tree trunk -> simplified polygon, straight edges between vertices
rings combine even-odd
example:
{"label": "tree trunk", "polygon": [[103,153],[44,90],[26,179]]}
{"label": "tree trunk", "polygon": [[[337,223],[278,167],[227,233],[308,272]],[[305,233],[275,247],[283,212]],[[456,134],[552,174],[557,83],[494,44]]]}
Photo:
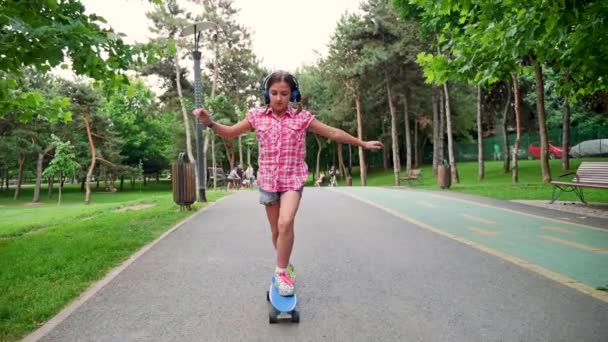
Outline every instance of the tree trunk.
{"label": "tree trunk", "polygon": [[4,180],[3,184],[1,184],[0,183],[0,187],[3,185],[5,190],[8,191],[9,183],[9,172],[8,165],[4,170],[4,174],[3,172],[4,177],[3,180]]}
{"label": "tree trunk", "polygon": [[445,125],[445,95],[442,90],[438,88],[439,90],[439,96],[438,100],[439,110],[439,144],[438,148],[439,152],[438,154],[439,158],[439,163],[443,163],[445,159],[445,130],[446,132]]}
{"label": "tree trunk", "polygon": [[[209,134],[205,134],[204,141],[204,152],[206,157],[209,143],[211,139],[212,159],[212,173],[214,181],[213,182],[214,192],[217,188],[217,176],[215,156],[215,137],[214,133]],[[214,65],[212,85],[211,94],[211,98],[215,97],[217,87],[218,69],[218,60],[219,58],[217,41],[215,47]],[[204,164],[205,170],[208,170],[207,165],[207,160],[205,157]]]}
{"label": "tree trunk", "polygon": [[349,159],[348,176],[351,177],[352,177],[352,147],[349,143],[348,147],[349,155]]}
{"label": "tree trunk", "polygon": [[[109,182],[107,188],[108,191],[111,192],[115,192],[115,176],[113,172],[110,172],[109,175]],[[157,172],[157,183],[159,183],[159,175]]]}
{"label": "tree trunk", "polygon": [[318,149],[316,159],[315,178],[318,178],[320,173],[320,159],[322,148],[322,144],[321,140],[317,134],[314,134],[314,136],[316,140],[318,145]]}
{"label": "tree trunk", "polygon": [[339,169],[343,177],[346,177],[346,168],[344,162],[342,150],[342,145],[341,143],[337,143],[338,159]]}
{"label": "tree trunk", "polygon": [[60,170],[59,175],[59,188],[58,193],[59,191],[58,202],[58,206],[62,205],[61,204],[62,195],[63,181],[63,174]]}
{"label": "tree trunk", "polygon": [[26,157],[24,156],[20,156],[19,162],[18,177],[14,195],[14,200],[18,200],[20,196],[21,184],[22,186],[23,180],[24,168]]}
{"label": "tree trunk", "polygon": [[217,172],[216,167],[217,167],[216,163],[215,146],[215,137],[214,132],[213,134],[209,134],[211,140],[212,160],[212,165],[213,183],[214,191],[216,191],[217,187]]}
{"label": "tree trunk", "polygon": [[432,107],[433,117],[432,121],[433,129],[433,159],[432,163],[433,171],[433,176],[437,176],[437,172],[438,166],[441,161],[439,158],[439,120],[438,101],[437,90],[435,86],[432,86]]}
{"label": "tree trunk", "polygon": [[243,158],[242,141],[242,135],[239,135],[238,140],[238,144],[239,144],[238,148],[239,156],[239,162],[242,166],[243,164]]}
{"label": "tree trunk", "polygon": [[477,89],[477,129],[478,151],[478,178],[480,181],[484,179],[484,161],[483,138],[482,115],[482,97],[481,88],[478,84]]}
{"label": "tree trunk", "polygon": [[419,132],[416,140],[419,140],[421,136],[422,138],[422,142],[419,142],[415,153],[416,158],[415,159],[415,168],[419,168],[422,166],[423,162],[423,152],[425,147],[429,140],[425,133],[425,135],[420,135],[419,123],[417,122],[416,121],[416,125],[418,132]]}
{"label": "tree trunk", "polygon": [[120,178],[120,184],[119,188],[121,192],[122,191],[124,190],[124,177],[125,179],[124,175],[121,175]]}
{"label": "tree trunk", "polygon": [[[176,85],[181,109],[184,122],[184,126],[186,137],[186,143],[187,153],[189,160],[198,166],[194,157],[193,152],[189,117],[183,101],[183,97],[181,85],[181,77],[179,63],[179,54],[177,50],[174,59],[175,70],[176,76]],[[196,189],[200,188],[198,184],[198,167],[195,167],[195,173]],[[194,127],[196,128],[196,124]]]}
{"label": "tree trunk", "polygon": [[52,198],[53,186],[53,182],[54,180],[52,176],[50,177],[48,177],[48,184],[47,189],[48,187],[47,193],[48,199],[50,199]]}
{"label": "tree trunk", "polygon": [[397,127],[397,119],[393,101],[392,91],[388,82],[387,83],[387,94],[390,114],[391,116],[391,129],[392,149],[394,180],[395,186],[400,186],[400,164],[399,147]]}
{"label": "tree trunk", "polygon": [[518,79],[516,75],[512,74],[513,85],[514,99],[514,106],[516,129],[516,137],[513,148],[513,152],[512,179],[512,183],[518,183],[518,152],[520,147],[521,137],[521,96]]}
{"label": "tree trunk", "polygon": [[[226,157],[226,158],[229,163],[230,170],[232,170],[234,167],[234,156],[233,149],[230,149],[228,142],[225,138],[222,137],[222,139],[225,151]],[[232,154],[231,152],[232,150]]]}
{"label": "tree trunk", "polygon": [[[86,187],[85,200],[85,204],[90,204],[91,189],[90,188],[90,182],[92,174],[95,168],[96,158],[96,151],[92,136],[90,124],[86,115],[84,118],[85,126],[87,133],[88,140],[91,150],[91,163],[86,176]],[[97,181],[99,182],[99,177],[97,177]]]}
{"label": "tree trunk", "polygon": [[548,140],[546,122],[546,116],[544,104],[544,84],[541,64],[536,60],[534,60],[534,65],[536,81],[536,107],[538,115],[539,132],[540,136],[541,152],[541,163],[542,179],[543,183],[549,183],[551,180],[551,172],[549,164],[549,157]]}
{"label": "tree trunk", "polygon": [[[366,186],[367,182],[366,183],[367,177],[367,171],[364,151],[362,147],[358,147],[359,153],[360,176],[361,180],[361,186]],[[355,98],[356,109],[357,119],[357,135],[358,139],[363,140],[363,133],[361,111],[361,102],[360,95],[357,94]]]}
{"label": "tree trunk", "polygon": [[407,100],[408,95],[407,90],[402,98],[403,98],[404,112],[405,145],[406,147],[406,174],[409,174],[412,164],[412,151],[410,123],[409,117],[408,98]]}
{"label": "tree trunk", "polygon": [[419,148],[419,136],[418,123],[416,115],[414,117],[414,140],[413,147],[414,154],[413,152],[414,158],[414,168],[418,168],[420,165],[420,160],[419,155],[420,157]]}
{"label": "tree trunk", "polygon": [[251,165],[251,146],[247,145],[247,164],[250,165]]}
{"label": "tree trunk", "polygon": [[54,147],[53,145],[49,145],[40,153],[38,155],[36,170],[36,180],[33,198],[31,202],[38,203],[40,200],[40,194],[41,188],[42,174],[43,170],[42,169],[45,155],[49,153]]}
{"label": "tree trunk", "polygon": [[564,101],[563,125],[562,132],[562,160],[561,164],[562,170],[567,170],[570,168],[569,161],[569,152],[568,148],[570,143],[569,144],[570,128],[570,107],[569,102],[567,98],[565,98]]}
{"label": "tree trunk", "polygon": [[[388,171],[389,167],[388,148],[383,148],[382,151],[383,163],[383,167],[384,171]],[[384,137],[386,137],[386,129],[384,120],[381,120],[382,138],[384,140]],[[390,144],[389,142],[385,141],[381,141],[387,146],[391,145]]]}
{"label": "tree trunk", "polygon": [[453,140],[451,118],[451,114],[449,94],[448,84],[447,81],[444,85],[445,99],[445,107],[446,119],[445,123],[447,127],[448,147],[449,160],[451,171],[452,181],[459,184],[459,176],[455,159],[453,145]]}
{"label": "tree trunk", "polygon": [[509,172],[510,156],[509,150],[508,135],[507,127],[508,125],[508,115],[510,107],[511,95],[511,88],[509,83],[507,80],[507,99],[503,113],[502,133],[503,135],[503,153],[504,157],[503,172],[505,174]]}

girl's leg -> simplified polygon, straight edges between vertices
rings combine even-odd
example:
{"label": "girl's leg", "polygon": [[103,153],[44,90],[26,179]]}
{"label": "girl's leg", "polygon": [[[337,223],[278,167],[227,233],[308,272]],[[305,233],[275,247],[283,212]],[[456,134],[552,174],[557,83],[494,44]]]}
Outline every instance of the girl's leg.
{"label": "girl's leg", "polygon": [[280,268],[288,268],[289,260],[291,254],[294,242],[294,220],[299,206],[301,195],[298,191],[288,191],[283,194],[280,199],[280,205],[278,223],[278,238],[276,243],[277,253],[277,266]]}
{"label": "girl's leg", "polygon": [[277,246],[277,239],[279,235],[278,223],[279,217],[280,204],[281,203],[278,202],[265,206],[267,217],[271,228],[272,238],[272,242],[276,252]]}

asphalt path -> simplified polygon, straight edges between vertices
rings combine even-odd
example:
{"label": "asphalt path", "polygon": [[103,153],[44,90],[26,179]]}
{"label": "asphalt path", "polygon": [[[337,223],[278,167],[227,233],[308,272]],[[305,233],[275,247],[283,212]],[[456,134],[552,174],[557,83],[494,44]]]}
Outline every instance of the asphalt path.
{"label": "asphalt path", "polygon": [[[144,253],[87,300],[52,327],[48,327],[41,341],[423,341],[608,341],[608,303],[505,259],[407,220],[370,203],[338,191],[306,188],[296,220],[296,242],[292,259],[297,275],[296,289],[299,299],[300,323],[269,324],[265,294],[275,263],[268,224],[256,191],[242,191],[229,196],[196,215]],[[452,214],[439,209],[426,211],[431,217]],[[413,202],[429,202],[416,198],[417,192],[402,192]],[[454,205],[466,205],[456,200]]]}

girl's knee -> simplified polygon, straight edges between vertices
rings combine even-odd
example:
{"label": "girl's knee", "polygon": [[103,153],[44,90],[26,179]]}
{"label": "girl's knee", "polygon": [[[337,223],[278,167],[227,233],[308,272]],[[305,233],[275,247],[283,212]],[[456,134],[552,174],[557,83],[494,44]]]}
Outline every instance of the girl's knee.
{"label": "girl's knee", "polygon": [[293,222],[294,222],[293,218],[287,218],[279,217],[278,224],[278,229],[281,234],[287,233],[288,234],[293,234]]}

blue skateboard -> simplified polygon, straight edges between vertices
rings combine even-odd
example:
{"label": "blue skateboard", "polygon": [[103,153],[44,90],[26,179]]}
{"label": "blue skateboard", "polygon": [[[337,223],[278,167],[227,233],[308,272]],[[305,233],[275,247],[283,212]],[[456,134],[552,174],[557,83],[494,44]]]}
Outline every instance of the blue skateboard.
{"label": "blue skateboard", "polygon": [[286,320],[288,319],[295,323],[299,323],[299,313],[296,308],[297,301],[297,297],[295,294],[292,296],[281,296],[274,285],[274,278],[273,276],[269,289],[266,293],[267,300],[271,303],[272,307],[269,313],[269,324],[278,323],[279,320]]}

